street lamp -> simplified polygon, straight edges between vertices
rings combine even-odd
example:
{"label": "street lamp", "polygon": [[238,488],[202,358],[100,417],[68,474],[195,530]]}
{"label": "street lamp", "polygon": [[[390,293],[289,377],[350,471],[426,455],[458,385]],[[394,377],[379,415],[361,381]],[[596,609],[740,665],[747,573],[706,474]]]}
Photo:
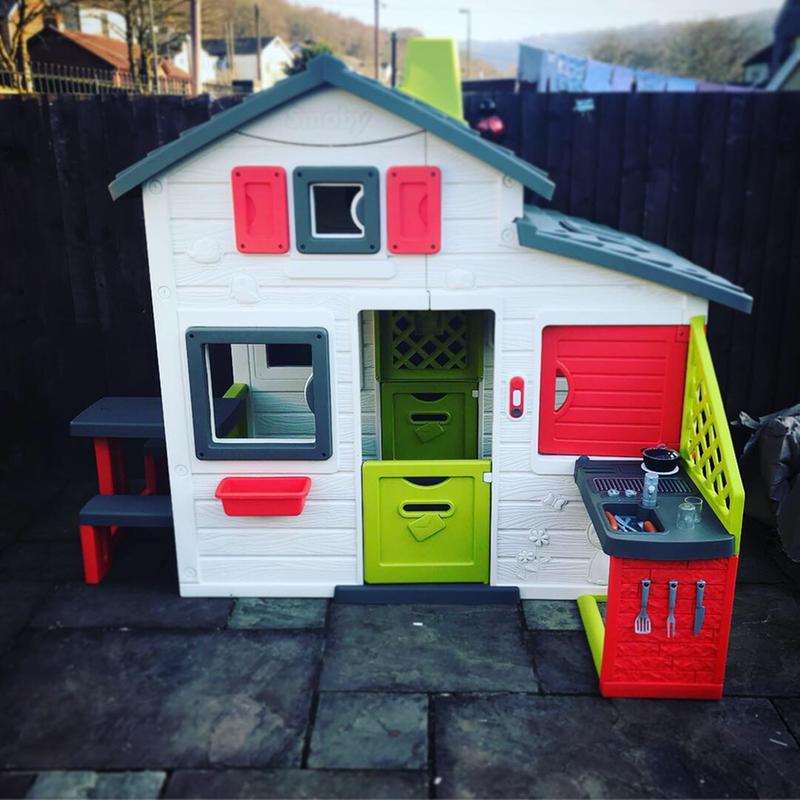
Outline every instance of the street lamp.
{"label": "street lamp", "polygon": [[457,13],[466,15],[467,27],[467,32],[466,65],[465,76],[468,80],[471,75],[471,9],[467,8],[461,8]]}

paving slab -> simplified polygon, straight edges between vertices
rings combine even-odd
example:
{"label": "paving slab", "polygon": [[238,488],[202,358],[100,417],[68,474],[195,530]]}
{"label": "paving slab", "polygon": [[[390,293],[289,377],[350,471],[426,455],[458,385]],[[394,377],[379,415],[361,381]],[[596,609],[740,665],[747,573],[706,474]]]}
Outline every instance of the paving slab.
{"label": "paving slab", "polygon": [[587,640],[583,631],[533,631],[530,635],[530,645],[536,671],[543,692],[557,694],[599,694],[598,679]]}
{"label": "paving slab", "polygon": [[447,797],[791,797],[797,794],[797,777],[800,773],[800,750],[768,701],[756,699],[726,699],[718,703],[650,700],[609,700],[586,697],[539,697],[527,695],[436,697],[436,776],[442,780],[437,795]]}
{"label": "paving slab", "polygon": [[141,582],[104,582],[99,585],[91,585],[71,583],[57,586],[31,622],[31,627],[52,629],[63,628],[114,627],[149,628],[225,628],[234,602],[227,598],[181,598],[176,579],[152,581],[142,578]]}
{"label": "paving slab", "polygon": [[574,600],[555,601],[549,600],[529,600],[521,602],[527,627],[531,630],[565,630],[572,631],[583,630],[582,624],[577,604]]}
{"label": "paving slab", "polygon": [[428,696],[420,694],[391,694],[350,692],[342,693],[323,693],[320,698],[313,731],[308,762],[309,767],[331,769],[425,769],[427,764],[428,712]]}
{"label": "paving slab", "polygon": [[794,625],[800,618],[800,601],[797,591],[787,583],[779,585],[741,585],[737,587],[734,601],[733,618],[733,628],[748,629],[755,632],[766,626]]}
{"label": "paving slab", "polygon": [[32,542],[14,541],[0,551],[0,581],[12,580],[23,581],[54,582],[79,581],[83,580],[82,556],[79,539],[77,535],[72,542],[56,542],[36,541]]}
{"label": "paving slab", "polygon": [[725,692],[730,695],[765,696],[800,696],[800,604],[792,587],[787,585],[743,584],[738,587],[734,604],[733,620],[726,673]]}
{"label": "paving slab", "polygon": [[291,629],[324,628],[329,600],[314,598],[238,598],[236,602],[228,626],[234,629]]}
{"label": "paving slab", "polygon": [[737,695],[767,697],[800,697],[800,620],[793,626],[764,626],[759,629],[734,628],[731,634],[724,691],[728,695]]}
{"label": "paving slab", "polygon": [[0,582],[0,653],[11,644],[14,636],[25,627],[35,612],[53,588],[51,584],[14,581]]}
{"label": "paving slab", "polygon": [[[776,699],[773,702],[785,723],[796,740],[800,744],[800,699]],[[797,781],[800,783],[800,776]]]}
{"label": "paving slab", "polygon": [[517,606],[384,605],[352,605],[334,603],[331,607],[320,687],[330,690],[441,691],[536,691],[538,686],[524,640]]}
{"label": "paving slab", "polygon": [[299,766],[313,687],[321,652],[321,636],[312,632],[156,632],[75,630],[25,632],[0,663],[0,767],[11,769],[154,769],[188,767],[203,768],[219,764],[248,767]]}
{"label": "paving slab", "polygon": [[229,769],[217,771],[178,770],[171,775],[166,788],[165,797],[172,798],[220,799],[237,798],[261,798],[265,800],[289,798],[304,798],[324,800],[372,798],[376,800],[387,799],[426,798],[428,781],[426,773],[408,771],[350,770],[345,771],[288,769],[284,770],[251,770]]}
{"label": "paving slab", "polygon": [[30,800],[79,800],[113,798],[117,800],[157,800],[168,773],[161,771],[114,772],[108,773],[89,771],[52,771],[38,774],[26,796]]}

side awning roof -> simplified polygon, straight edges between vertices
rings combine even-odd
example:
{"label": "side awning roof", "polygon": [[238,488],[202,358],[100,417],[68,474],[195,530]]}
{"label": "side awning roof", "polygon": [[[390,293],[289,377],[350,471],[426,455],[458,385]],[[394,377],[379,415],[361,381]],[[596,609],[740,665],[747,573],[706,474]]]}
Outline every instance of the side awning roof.
{"label": "side awning roof", "polygon": [[664,248],[629,234],[625,234],[610,228],[533,205],[526,205],[524,216],[516,220],[519,239],[521,245],[605,267],[698,296],[746,313],[751,313],[753,299],[742,288]]}

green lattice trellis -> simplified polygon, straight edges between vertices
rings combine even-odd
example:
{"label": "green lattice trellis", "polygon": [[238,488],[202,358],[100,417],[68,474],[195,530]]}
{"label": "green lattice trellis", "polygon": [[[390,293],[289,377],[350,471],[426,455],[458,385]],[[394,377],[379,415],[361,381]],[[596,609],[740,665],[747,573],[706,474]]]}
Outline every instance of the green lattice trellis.
{"label": "green lattice trellis", "polygon": [[378,379],[383,380],[480,380],[482,368],[481,317],[479,313],[462,311],[389,311],[380,313],[378,331]]}

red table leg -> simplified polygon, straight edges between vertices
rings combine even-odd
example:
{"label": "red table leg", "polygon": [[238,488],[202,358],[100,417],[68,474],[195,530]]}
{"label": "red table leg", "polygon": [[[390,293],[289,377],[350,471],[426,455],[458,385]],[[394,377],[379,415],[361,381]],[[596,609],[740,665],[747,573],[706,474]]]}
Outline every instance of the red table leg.
{"label": "red table leg", "polygon": [[85,582],[89,584],[98,584],[110,570],[112,559],[112,533],[110,527],[105,527],[86,525],[81,525],[80,530]]}
{"label": "red table leg", "polygon": [[94,442],[98,479],[99,493],[105,495],[126,493],[127,488],[121,440],[95,437]]}
{"label": "red table leg", "polygon": [[[113,551],[117,543],[118,527],[81,525],[80,530],[86,584],[98,584],[111,568]],[[99,493],[104,495],[125,494],[127,489],[122,442],[116,439],[102,438],[95,438],[94,443]]]}
{"label": "red table leg", "polygon": [[141,495],[152,495],[157,494],[158,484],[158,472],[156,458],[154,455],[144,455],[144,489]]}

